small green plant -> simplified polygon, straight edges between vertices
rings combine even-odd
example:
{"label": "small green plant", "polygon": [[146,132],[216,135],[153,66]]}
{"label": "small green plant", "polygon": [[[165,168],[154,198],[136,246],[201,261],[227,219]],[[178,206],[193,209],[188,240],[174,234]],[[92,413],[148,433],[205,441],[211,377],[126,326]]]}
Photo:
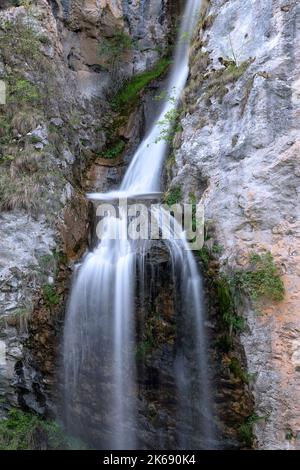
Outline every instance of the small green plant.
{"label": "small green plant", "polygon": [[205,270],[208,270],[210,259],[210,253],[207,247],[205,246],[204,246],[199,250],[197,251],[197,255],[201,262]]}
{"label": "small green plant", "polygon": [[41,54],[39,38],[35,31],[18,17],[16,21],[12,22],[8,21],[3,22],[0,26],[0,40],[1,46],[0,55],[4,61],[5,64],[10,64],[12,59],[11,51],[14,50],[14,56],[16,55],[20,57],[25,61],[32,61],[37,59]]}
{"label": "small green plant", "polygon": [[238,431],[239,437],[241,440],[246,446],[251,448],[253,445],[255,437],[253,432],[253,428],[254,424],[263,418],[259,416],[255,413],[252,414],[246,418],[245,422],[240,426]]}
{"label": "small green plant", "polygon": [[27,80],[21,77],[14,75],[10,75],[8,78],[8,95],[7,100],[8,104],[12,103],[18,105],[25,103],[35,104],[41,99],[40,94],[36,86]]}
{"label": "small green plant", "polygon": [[239,379],[243,382],[245,383],[249,383],[250,378],[248,373],[243,369],[239,359],[232,357],[228,366],[228,367],[230,371],[234,376],[234,377]]}
{"label": "small green plant", "polygon": [[155,101],[168,101],[174,103],[175,103],[175,99],[168,91],[164,90],[158,95],[157,95],[154,97]]}
{"label": "small green plant", "polygon": [[34,135],[30,136],[30,139],[29,139],[32,144],[42,143],[41,142],[43,141],[41,137]]}
{"label": "small green plant", "polygon": [[[250,257],[250,269],[246,270],[238,270],[229,275],[221,274],[216,278],[214,282],[217,294],[219,309],[223,321],[229,330],[229,334],[241,332],[245,329],[246,323],[243,317],[238,314],[239,307],[243,304],[243,296],[248,295],[253,301],[258,301],[262,299],[268,299],[274,301],[281,301],[284,297],[284,286],[270,252],[260,255],[252,253]],[[209,259],[209,253],[204,247],[199,254],[204,266],[208,267]]]}
{"label": "small green plant", "polygon": [[53,286],[49,284],[46,284],[42,286],[43,296],[46,304],[48,307],[52,307],[58,304],[59,304],[60,299],[54,287],[55,286]]}
{"label": "small green plant", "polygon": [[37,415],[24,412],[18,409],[11,409],[8,413],[7,418],[0,420],[0,450],[42,450],[46,449],[53,450],[61,450],[82,449],[87,448],[78,440],[67,436],[62,429],[56,422],[50,421],[46,421]]}
{"label": "small green plant", "polygon": [[182,192],[180,186],[175,186],[172,188],[165,194],[164,199],[164,203],[165,203],[169,206],[179,203],[182,201]]}
{"label": "small green plant", "polygon": [[175,132],[180,132],[181,128],[178,122],[180,116],[180,112],[175,108],[173,108],[166,112],[164,116],[161,120],[156,123],[160,128],[160,135],[156,138],[155,143],[157,143],[163,140],[169,143],[171,143],[174,137]]}
{"label": "small green plant", "polygon": [[174,153],[173,152],[167,157],[166,162],[166,166],[167,170],[171,170],[174,166],[176,163],[176,158]]}
{"label": "small green plant", "polygon": [[295,438],[294,431],[293,433],[292,429],[289,428],[286,433],[285,438],[286,440],[291,441]]}
{"label": "small green plant", "polygon": [[57,272],[58,267],[59,263],[59,256],[55,250],[53,253],[44,255],[39,258],[39,267],[40,271],[46,278],[50,275],[55,275]]}
{"label": "small green plant", "polygon": [[110,147],[104,152],[103,157],[108,159],[112,159],[116,158],[121,155],[124,150],[126,145],[124,141],[122,140],[120,140]]}
{"label": "small green plant", "polygon": [[228,278],[224,275],[220,275],[216,281],[216,288],[219,307],[220,312],[224,323],[228,328],[230,336],[233,332],[237,333],[243,331],[245,327],[245,322],[244,318],[240,316],[237,312],[238,307],[240,299],[235,290],[233,285]]}
{"label": "small green plant", "polygon": [[215,70],[209,74],[205,82],[205,85],[207,89],[206,93],[204,95],[207,102],[215,95],[219,100],[221,103],[224,97],[228,92],[228,88],[225,86],[229,84],[234,84],[245,72],[250,65],[251,61],[245,61],[239,65],[232,61],[228,61],[228,63],[224,68]]}
{"label": "small green plant", "polygon": [[215,254],[222,254],[223,250],[224,250],[223,246],[216,244],[215,243],[212,247],[212,252]]}
{"label": "small green plant", "polygon": [[251,253],[250,260],[251,265],[249,270],[236,272],[234,276],[234,282],[237,287],[247,294],[254,300],[264,299],[265,298],[274,301],[282,301],[285,293],[284,285],[274,261],[272,253],[268,252],[261,255],[255,253]]}

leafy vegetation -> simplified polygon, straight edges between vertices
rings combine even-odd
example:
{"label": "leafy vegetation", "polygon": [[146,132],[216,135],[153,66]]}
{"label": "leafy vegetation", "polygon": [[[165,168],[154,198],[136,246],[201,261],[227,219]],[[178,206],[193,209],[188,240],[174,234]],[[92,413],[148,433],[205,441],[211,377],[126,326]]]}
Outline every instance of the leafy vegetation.
{"label": "leafy vegetation", "polygon": [[40,48],[41,44],[39,40],[39,36],[32,27],[22,21],[22,19],[18,18],[13,22],[5,21],[0,24],[0,41],[1,45],[0,56],[4,64],[13,66],[14,65],[13,61],[14,59],[11,53],[13,50],[14,54],[14,57],[21,57],[28,67],[33,66],[36,59],[41,56],[41,50]]}
{"label": "leafy vegetation", "polygon": [[103,157],[109,159],[113,159],[121,155],[124,150],[126,145],[124,141],[122,140],[118,140],[116,143],[111,146],[104,152]]}
{"label": "leafy vegetation", "polygon": [[291,428],[290,427],[287,431],[285,436],[286,440],[291,441],[296,437],[296,436]]}
{"label": "leafy vegetation", "polygon": [[211,257],[211,256],[210,252],[206,246],[204,246],[199,250],[197,251],[197,255],[202,264],[204,269],[207,270],[208,270],[209,264]]}
{"label": "leafy vegetation", "polygon": [[42,450],[46,449],[53,450],[59,450],[84,449],[85,447],[82,443],[75,439],[67,436],[59,425],[53,421],[47,421],[34,414],[29,414],[17,409],[13,409],[9,411],[7,419],[0,420],[0,450]]}
{"label": "leafy vegetation", "polygon": [[175,108],[173,108],[166,112],[164,116],[161,120],[156,123],[160,128],[160,135],[156,138],[155,143],[157,143],[163,140],[169,143],[173,142],[174,134],[182,129],[181,128],[178,122],[181,112]]}
{"label": "leafy vegetation", "polygon": [[[188,86],[185,91],[183,100],[188,109],[192,110],[195,103],[200,96],[205,101],[207,105],[211,105],[211,98],[215,97],[221,104],[224,97],[229,91],[228,85],[233,86],[244,74],[253,61],[252,57],[251,59],[241,62],[238,61],[233,50],[232,53],[233,58],[219,58],[222,67],[216,68],[212,66],[210,57],[208,52],[203,49],[203,41],[200,39],[194,41],[191,51],[191,79]],[[206,18],[202,16],[202,22]]]}
{"label": "leafy vegetation", "polygon": [[237,289],[241,290],[248,295],[254,300],[264,299],[265,298],[274,301],[283,301],[285,291],[283,282],[280,276],[271,253],[268,252],[261,255],[255,253],[251,253],[250,260],[251,265],[249,270],[243,271],[237,271],[233,277],[233,281]]}
{"label": "leafy vegetation", "polygon": [[170,60],[166,58],[162,58],[155,66],[152,70],[143,73],[136,76],[131,80],[117,93],[112,102],[112,106],[114,110],[118,110],[124,106],[130,104],[134,103],[137,99],[140,92],[153,80],[158,78],[163,75],[166,71],[170,64]]}
{"label": "leafy vegetation", "polygon": [[154,349],[166,344],[166,342],[170,342],[174,341],[175,332],[174,325],[169,323],[166,323],[159,313],[160,312],[154,311],[150,311],[145,321],[144,327],[140,334],[140,341],[138,341],[136,349],[136,357],[138,361],[143,361]]}
{"label": "leafy vegetation", "polygon": [[237,313],[240,300],[240,298],[235,291],[234,286],[230,281],[230,280],[223,275],[219,275],[216,281],[216,288],[219,308],[222,319],[224,323],[228,329],[230,336],[233,332],[236,333],[241,332],[245,327],[245,322],[244,318]]}
{"label": "leafy vegetation", "polygon": [[250,269],[246,270],[236,270],[233,274],[228,276],[221,274],[215,280],[219,307],[222,318],[230,333],[243,331],[245,327],[245,320],[237,313],[245,295],[249,296],[252,300],[257,301],[264,299],[268,299],[272,301],[281,301],[284,297],[284,286],[274,262],[273,256],[269,252],[261,255],[252,252],[250,259]]}
{"label": "leafy vegetation", "polygon": [[52,307],[58,304],[59,304],[60,299],[58,294],[55,289],[55,287],[49,284],[44,284],[46,285],[43,285],[42,289],[45,302],[48,307]]}
{"label": "leafy vegetation", "polygon": [[169,191],[165,194],[164,199],[164,204],[165,202],[168,206],[172,206],[174,204],[180,203],[182,200],[182,192],[180,186],[174,186],[173,188],[169,189]]}
{"label": "leafy vegetation", "polygon": [[[216,300],[222,326],[222,333],[217,340],[217,346],[220,351],[227,353],[232,350],[234,343],[234,335],[242,332],[246,326],[245,318],[239,313],[245,301],[245,297],[251,298],[255,305],[259,307],[259,303],[263,301],[281,301],[284,297],[285,292],[283,283],[271,253],[268,252],[260,254],[254,252],[250,254],[248,267],[244,269],[229,270],[225,273],[219,273],[219,264],[216,258],[223,251],[223,247],[216,244],[207,243],[197,253],[199,259],[203,268],[206,272],[210,287],[215,293]],[[245,373],[237,362],[233,359],[230,365],[231,372],[246,383],[251,379],[250,375]],[[208,242],[210,237],[206,226],[206,242]]]}
{"label": "leafy vegetation", "polygon": [[29,103],[33,105],[36,105],[40,98],[40,95],[37,87],[28,80],[22,77],[14,75],[8,75],[8,91],[7,102],[19,105],[25,103]]}
{"label": "leafy vegetation", "polygon": [[255,437],[253,432],[253,428],[254,424],[263,418],[259,416],[255,413],[252,414],[246,418],[245,422],[241,425],[238,431],[239,431],[239,436],[242,442],[248,447],[252,447],[254,442]]}
{"label": "leafy vegetation", "polygon": [[234,377],[239,379],[243,382],[245,383],[249,383],[251,377],[243,368],[238,358],[234,357],[232,359],[231,357],[228,367],[230,371],[234,376]]}
{"label": "leafy vegetation", "polygon": [[233,61],[224,61],[225,68],[221,68],[210,72],[205,79],[204,85],[206,90],[204,96],[207,102],[215,95],[221,103],[228,90],[226,85],[234,83],[243,75],[253,60],[248,60],[238,64]]}

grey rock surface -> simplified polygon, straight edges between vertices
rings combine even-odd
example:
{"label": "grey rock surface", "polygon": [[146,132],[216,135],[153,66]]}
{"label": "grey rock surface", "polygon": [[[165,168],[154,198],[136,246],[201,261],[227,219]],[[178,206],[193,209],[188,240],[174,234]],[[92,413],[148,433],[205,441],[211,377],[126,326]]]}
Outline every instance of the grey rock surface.
{"label": "grey rock surface", "polygon": [[[215,241],[224,247],[220,262],[226,262],[231,269],[239,266],[243,257],[252,252],[271,251],[282,274],[286,289],[286,298],[282,303],[264,305],[259,315],[250,307],[243,311],[250,329],[242,337],[250,373],[256,376],[253,388],[255,411],[261,418],[254,424],[258,449],[299,449],[300,409],[300,379],[297,365],[299,358],[300,258],[299,151],[300,114],[299,110],[300,84],[300,6],[298,1],[212,0],[207,13],[210,20],[204,30],[200,28],[194,40],[194,61],[185,97],[190,106],[182,122],[181,144],[177,152],[172,184],[181,186],[187,198],[191,190],[204,202],[206,217],[215,226]],[[220,59],[235,64],[230,78]],[[215,70],[222,70],[214,88],[209,88],[208,81],[217,76]],[[208,60],[201,69],[200,62]],[[245,61],[249,62],[240,74]]]}

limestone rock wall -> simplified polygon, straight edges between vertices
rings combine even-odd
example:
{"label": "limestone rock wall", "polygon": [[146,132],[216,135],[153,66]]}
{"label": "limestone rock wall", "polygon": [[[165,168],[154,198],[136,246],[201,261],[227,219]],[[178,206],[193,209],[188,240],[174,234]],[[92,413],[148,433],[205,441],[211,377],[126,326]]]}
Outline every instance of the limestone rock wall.
{"label": "limestone rock wall", "polygon": [[297,0],[212,0],[203,4],[203,11],[193,42],[191,53],[191,75],[183,98],[184,116],[181,122],[183,131],[176,136],[176,162],[173,168],[173,185],[180,185],[185,195],[195,192],[205,205],[206,218],[214,227],[214,241],[224,248],[219,258],[222,270],[241,268],[247,265],[249,252],[271,251],[283,277],[286,293],[284,301],[277,303],[267,302],[258,309],[252,305],[244,306],[243,314],[247,322],[247,328],[240,338],[245,349],[248,372],[254,377],[251,387],[255,402],[255,425],[256,446],[260,449],[300,449],[300,378],[299,374],[300,340],[300,300],[299,187],[300,73],[300,6]]}

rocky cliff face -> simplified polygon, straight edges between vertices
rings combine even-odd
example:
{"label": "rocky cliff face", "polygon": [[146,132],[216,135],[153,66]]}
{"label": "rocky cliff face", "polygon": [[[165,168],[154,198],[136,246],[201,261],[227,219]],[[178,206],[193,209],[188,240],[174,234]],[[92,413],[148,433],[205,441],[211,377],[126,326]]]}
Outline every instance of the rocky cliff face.
{"label": "rocky cliff face", "polygon": [[183,130],[176,138],[176,162],[173,168],[173,186],[180,186],[186,198],[192,191],[204,202],[207,223],[214,228],[209,244],[220,247],[218,258],[223,273],[248,270],[250,253],[271,252],[285,284],[285,299],[279,302],[264,299],[259,302],[244,301],[241,310],[247,325],[240,337],[246,356],[247,371],[251,374],[250,388],[255,400],[254,413],[248,417],[248,424],[252,422],[256,439],[256,446],[261,449],[299,449],[300,412],[299,403],[299,326],[300,283],[299,260],[299,145],[299,94],[300,72],[299,64],[300,16],[300,3],[292,0],[263,1],[259,0],[212,0],[203,4],[203,10],[191,51],[191,74],[184,98],[184,116],[181,122]]}
{"label": "rocky cliff face", "polygon": [[[299,136],[300,68],[299,64],[300,8],[297,0],[203,0],[200,20],[192,42],[190,77],[183,98],[182,129],[175,137],[175,158],[168,159],[168,170],[171,187],[179,189],[186,200],[193,196],[204,203],[207,223],[205,249],[200,255],[206,280],[210,316],[208,324],[213,339],[217,388],[216,405],[227,446],[235,447],[238,438],[261,449],[300,449],[300,407],[298,397],[300,390],[299,247]],[[88,208],[83,194],[86,188],[106,190],[117,185],[124,171],[124,148],[134,149],[144,122],[142,108],[131,106],[118,123],[109,103],[118,87],[135,74],[151,69],[168,46],[171,22],[178,6],[166,0],[88,0],[4,0],[0,6],[0,78],[8,84],[7,105],[0,105],[0,402],[1,415],[12,405],[46,414],[52,406],[49,398],[63,316],[63,307],[71,273],[70,266],[85,250],[88,237]],[[238,316],[230,317],[229,334],[225,336],[218,319],[232,301],[227,300],[223,274],[231,283],[233,274],[253,272],[253,257],[270,251],[285,285],[285,297],[253,299],[244,290],[236,308]],[[168,358],[157,324],[159,342],[154,370],[155,375]],[[145,367],[143,380],[156,400],[151,360]],[[154,441],[160,423],[159,419],[142,439]],[[110,144],[116,133],[121,147],[120,156]],[[146,411],[157,415],[158,405]]]}
{"label": "rocky cliff face", "polygon": [[[70,276],[69,265],[81,256],[86,247],[88,235],[88,207],[83,195],[85,184],[83,176],[88,166],[104,150],[109,138],[112,120],[110,97],[124,82],[137,73],[151,69],[168,46],[172,9],[167,1],[155,0],[150,2],[106,0],[96,1],[50,0],[0,2],[0,77],[7,85],[7,105],[0,105],[0,205],[1,209],[0,246],[0,383],[1,409],[5,410],[12,405],[34,410],[42,414],[49,412],[48,396],[52,385],[65,294]],[[114,170],[109,168],[103,177],[115,179]]]}

